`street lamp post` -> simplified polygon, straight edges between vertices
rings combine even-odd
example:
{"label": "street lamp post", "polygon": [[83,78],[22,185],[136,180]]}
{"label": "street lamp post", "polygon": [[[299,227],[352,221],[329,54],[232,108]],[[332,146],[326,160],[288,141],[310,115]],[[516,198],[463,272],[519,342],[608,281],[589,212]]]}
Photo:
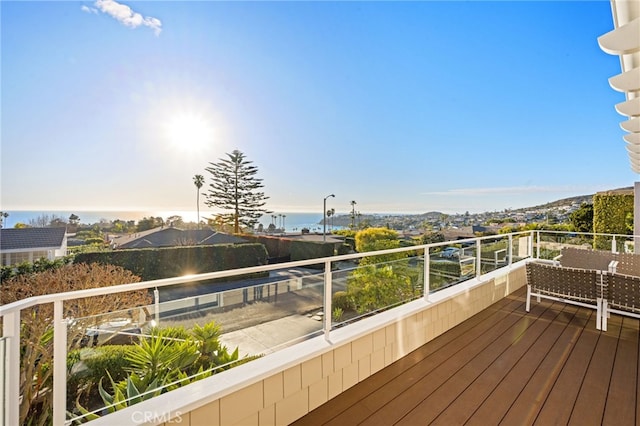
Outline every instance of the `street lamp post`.
{"label": "street lamp post", "polygon": [[323,204],[323,242],[327,241],[326,240],[326,215],[327,211],[326,206],[326,200],[331,197],[335,197],[335,195],[333,194],[327,195],[329,196],[324,197]]}

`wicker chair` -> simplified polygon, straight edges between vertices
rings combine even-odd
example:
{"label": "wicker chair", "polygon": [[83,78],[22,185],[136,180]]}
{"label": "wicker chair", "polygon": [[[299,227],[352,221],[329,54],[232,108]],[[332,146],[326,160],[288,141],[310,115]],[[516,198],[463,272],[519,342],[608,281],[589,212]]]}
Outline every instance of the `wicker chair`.
{"label": "wicker chair", "polygon": [[618,262],[615,268],[614,272],[626,275],[640,276],[640,255],[631,253],[619,253],[616,258]]}
{"label": "wicker chair", "polygon": [[611,313],[638,318],[640,318],[640,277],[615,273],[607,273],[605,279],[606,286],[605,295],[602,305],[602,330],[607,331],[607,321]]}
{"label": "wicker chair", "polygon": [[602,272],[592,269],[585,269],[557,266],[544,263],[532,262],[526,264],[527,282],[526,312],[530,312],[530,301],[532,296],[536,296],[538,303],[543,298],[593,309],[597,310],[596,321],[596,329],[601,330],[602,295],[603,291],[602,284]]}

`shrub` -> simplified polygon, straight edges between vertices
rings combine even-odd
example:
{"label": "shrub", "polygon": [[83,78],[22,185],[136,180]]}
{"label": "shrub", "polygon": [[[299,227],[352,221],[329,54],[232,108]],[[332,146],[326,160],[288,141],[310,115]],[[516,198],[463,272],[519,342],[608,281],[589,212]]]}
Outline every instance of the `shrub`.
{"label": "shrub", "polygon": [[371,266],[361,266],[352,273],[347,280],[347,291],[354,305],[356,311],[361,314],[389,307],[407,300],[413,299],[418,295],[420,290],[415,286],[415,277],[405,273],[408,271],[396,272],[392,266],[379,267]]}
{"label": "shrub", "polygon": [[[149,330],[150,334],[133,345],[120,349],[107,349],[104,360],[91,367],[96,374],[92,378],[92,384],[97,384],[101,399],[110,413],[152,397],[188,384],[256,358],[258,356],[247,356],[240,359],[238,348],[231,352],[219,340],[221,329],[214,321],[201,326],[197,325],[188,330],[181,327],[156,327]],[[86,416],[86,421],[98,418],[97,414],[90,414],[89,410],[95,410],[100,407],[91,406],[87,409],[78,403],[75,411]],[[150,391],[145,397],[139,394],[144,391]],[[108,380],[110,388],[103,387]],[[108,368],[105,372],[98,371],[104,367]],[[110,364],[116,369],[111,370]]]}
{"label": "shrub", "polygon": [[344,311],[353,309],[353,306],[346,291],[338,291],[333,295],[332,302],[332,307],[341,309]]}
{"label": "shrub", "polygon": [[341,320],[344,313],[343,309],[337,307],[333,309],[333,313],[332,314],[333,321],[337,322]]}
{"label": "shrub", "polygon": [[21,275],[32,274],[42,272],[49,270],[57,269],[72,262],[74,256],[66,256],[53,260],[49,260],[45,258],[41,258],[34,261],[33,263],[29,262],[24,262],[17,265],[2,266],[0,272],[0,284],[5,282],[10,279]]}
{"label": "shrub", "polygon": [[127,375],[126,369],[130,362],[126,358],[131,349],[131,346],[121,345],[106,345],[100,346],[94,349],[84,349],[83,352],[82,360],[87,368],[82,376],[88,382],[97,384],[105,376],[108,371],[115,382],[120,381],[125,379]]}

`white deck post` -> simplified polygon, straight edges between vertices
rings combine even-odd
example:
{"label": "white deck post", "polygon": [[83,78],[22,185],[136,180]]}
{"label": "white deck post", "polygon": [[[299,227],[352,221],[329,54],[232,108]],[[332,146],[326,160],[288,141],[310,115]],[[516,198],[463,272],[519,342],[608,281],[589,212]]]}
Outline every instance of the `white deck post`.
{"label": "white deck post", "polygon": [[476,243],[476,277],[479,277],[481,274],[481,240],[477,238]]}
{"label": "white deck post", "polygon": [[324,292],[324,307],[323,324],[325,340],[329,341],[329,336],[331,328],[332,320],[332,285],[331,264],[331,260],[325,261]]}
{"label": "white deck post", "polygon": [[427,246],[424,250],[424,258],[423,273],[424,277],[423,282],[424,289],[423,290],[424,298],[425,302],[429,300],[430,284],[430,262],[429,247]]}
{"label": "white deck post", "polygon": [[3,388],[3,397],[0,401],[2,413],[3,424],[8,425],[19,425],[19,401],[20,397],[19,382],[20,375],[15,373],[20,371],[20,311],[11,312],[3,316],[3,337],[6,337],[5,344],[7,345],[2,367],[3,373],[4,383],[0,384]]}
{"label": "white deck post", "polygon": [[63,317],[63,300],[56,300],[54,303],[54,309],[53,366],[53,426],[64,426],[66,419],[66,394],[67,366],[66,362],[67,352],[67,323]]}
{"label": "white deck post", "polygon": [[159,291],[157,287],[154,290],[154,315],[155,325],[157,328],[160,324],[160,310]]}

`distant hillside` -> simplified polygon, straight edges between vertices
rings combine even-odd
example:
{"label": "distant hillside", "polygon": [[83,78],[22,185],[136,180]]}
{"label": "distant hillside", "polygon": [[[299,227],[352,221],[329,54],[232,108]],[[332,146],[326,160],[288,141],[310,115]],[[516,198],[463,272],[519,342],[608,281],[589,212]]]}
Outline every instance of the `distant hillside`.
{"label": "distant hillside", "polygon": [[[584,202],[589,203],[593,203],[593,196],[596,194],[591,194],[589,195],[583,195],[566,198],[547,203],[545,204],[527,208],[518,209],[517,211],[523,211],[541,209],[559,207],[573,204],[574,203],[581,204]],[[624,191],[633,190],[633,187],[626,187],[613,190],[611,190],[612,192],[619,191]]]}
{"label": "distant hillside", "polygon": [[518,209],[518,211],[522,211],[543,209],[559,207],[574,204],[574,203],[581,204],[585,202],[588,203],[593,203],[593,194],[589,195],[584,195],[571,197],[558,200],[540,205],[535,206],[526,208]]}
{"label": "distant hillside", "polygon": [[[408,229],[412,227],[418,228],[425,222],[437,223],[443,220],[443,217],[463,216],[459,214],[455,215],[447,215],[437,211],[431,211],[421,214],[367,214],[357,215],[356,224],[362,223],[366,221],[370,226],[387,226],[393,229]],[[519,212],[542,211],[546,209],[558,208],[571,205],[575,203],[579,205],[583,203],[593,203],[594,194],[570,197],[550,202],[545,204],[512,210],[512,212]],[[333,225],[347,228],[351,226],[353,220],[349,214],[332,216],[329,222]],[[479,223],[486,219],[481,217],[489,212],[467,215],[470,223]],[[605,191],[604,192],[628,191],[634,188],[628,187]]]}

